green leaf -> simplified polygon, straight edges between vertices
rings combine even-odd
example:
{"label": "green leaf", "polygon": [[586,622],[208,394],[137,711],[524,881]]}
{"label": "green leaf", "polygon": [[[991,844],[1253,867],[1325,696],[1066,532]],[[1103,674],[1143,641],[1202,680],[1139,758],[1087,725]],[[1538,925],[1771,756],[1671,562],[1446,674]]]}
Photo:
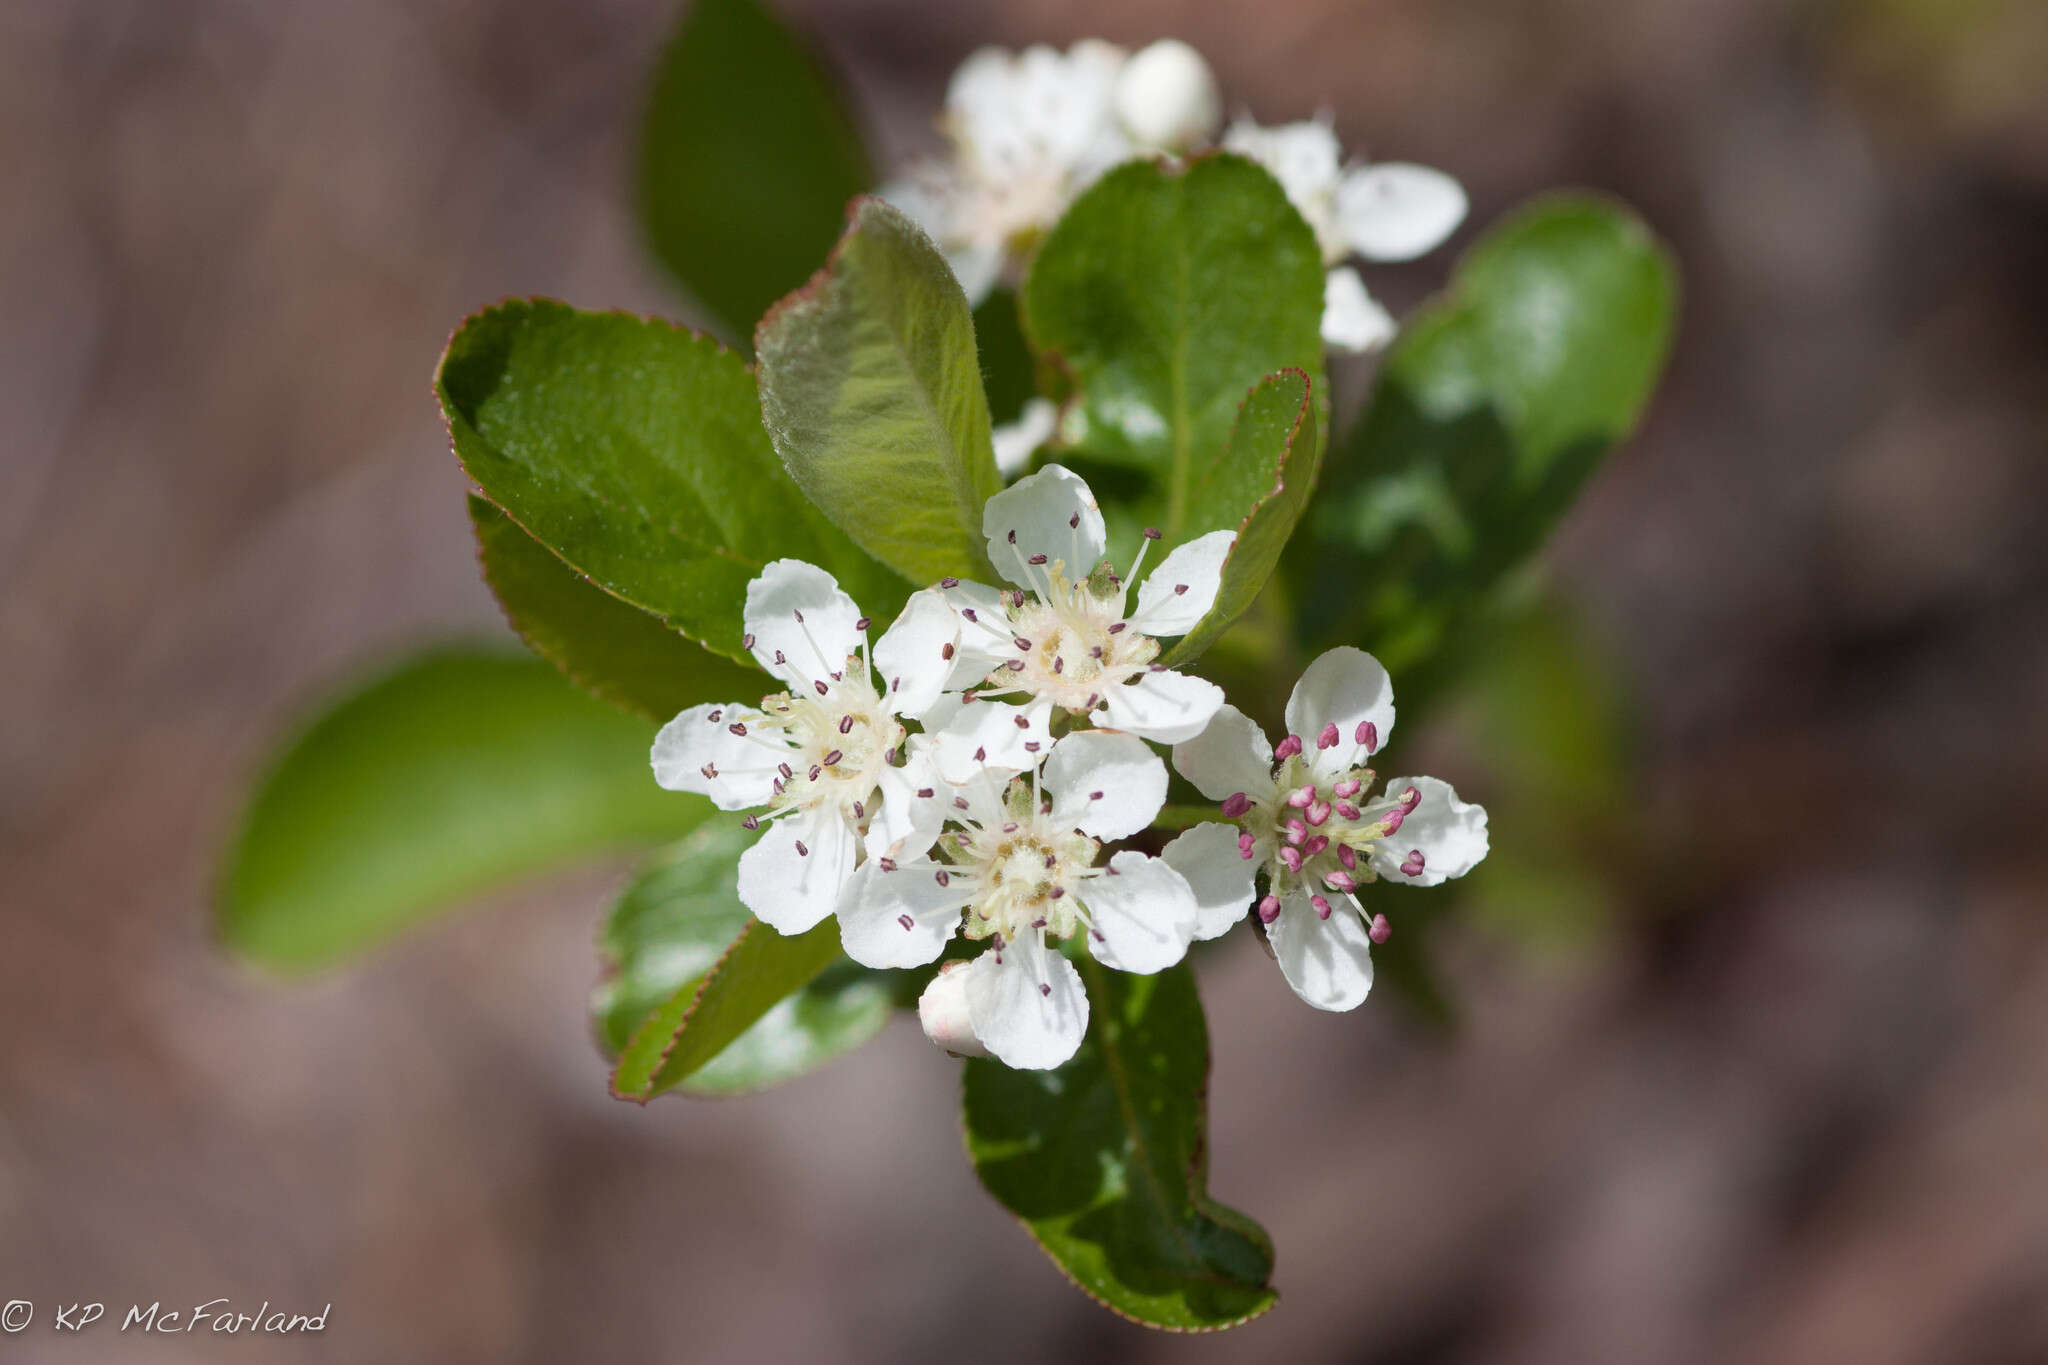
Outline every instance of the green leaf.
{"label": "green leaf", "polygon": [[772,686],[759,671],[735,665],[668,628],[661,619],[603,591],[547,550],[485,498],[471,493],[468,501],[483,573],[511,625],[532,649],[585,689],[619,707],[661,722],[686,708],[703,702],[756,699]]}
{"label": "green leaf", "polygon": [[653,728],[577,691],[544,662],[523,654],[452,646],[418,657],[328,708],[290,745],[254,795],[229,858],[220,905],[221,930],[232,950],[275,969],[314,969],[359,952],[461,899],[566,863],[673,839],[699,823],[710,803],[665,792],[654,784],[647,759]]}
{"label": "green leaf", "polygon": [[869,162],[837,88],[812,53],[757,0],[695,0],[662,59],[642,126],[638,155],[639,201],[645,234],[654,251],[689,291],[726,325],[730,337],[745,341],[770,303],[801,284],[819,266],[840,230],[847,201],[873,184]]}
{"label": "green leaf", "polygon": [[1462,260],[1447,294],[1411,318],[1385,360],[1367,416],[1329,466],[1331,490],[1321,501],[1313,528],[1324,555],[1300,560],[1318,582],[1364,584],[1359,596],[1302,592],[1312,637],[1366,640],[1396,673],[1424,659],[1540,545],[1608,451],[1633,429],[1662,371],[1673,329],[1678,279],[1669,254],[1640,221],[1622,207],[1581,194],[1536,200],[1490,231]]}
{"label": "green leaf", "polygon": [[[679,1000],[684,1008],[695,1001],[703,979],[748,928],[751,917],[736,895],[736,861],[755,837],[729,823],[708,823],[644,867],[613,908],[600,947],[614,973],[594,993],[593,1010],[601,1040],[609,1053],[625,1051],[649,1016]],[[869,972],[842,958],[779,999],[699,1065],[677,1047],[659,1085],[649,1089],[635,1078],[631,1098],[644,1098],[672,1084],[694,1094],[729,1094],[761,1089],[796,1077],[869,1040],[886,1022],[894,1009],[894,973]],[[687,1022],[694,1048],[710,1047],[716,1026],[708,1013],[716,1004],[701,1004]],[[756,925],[753,931],[773,940],[773,932]],[[651,1053],[653,1036],[642,1045]]]}
{"label": "green leaf", "polygon": [[1215,526],[1196,524],[1195,492],[1204,472],[1221,458],[1246,390],[1269,374],[1292,367],[1318,380],[1322,372],[1323,267],[1312,232],[1268,172],[1237,156],[1216,153],[1179,170],[1156,162],[1129,162],[1104,177],[1072,206],[1044,244],[1031,269],[1022,299],[1027,335],[1049,364],[1069,377],[1080,403],[1076,452],[1096,461],[1133,467],[1150,477],[1169,547]]}
{"label": "green leaf", "polygon": [[810,505],[783,470],[762,428],[755,380],[739,357],[710,340],[658,321],[576,311],[557,302],[508,302],[472,317],[452,337],[436,383],[456,453],[482,493],[561,559],[612,595],[657,615],[697,642],[744,663],[741,616],[746,585],[771,560],[792,556],[824,567],[877,620],[887,620],[905,597],[907,586],[861,552]]}
{"label": "green leaf", "polygon": [[1192,971],[1184,964],[1152,977],[1112,972],[1084,958],[1077,963],[1087,984],[1091,1011],[1089,1034],[1073,1061],[1052,1072],[1016,1071],[990,1059],[966,1062],[963,1109],[968,1148],[984,1187],[1022,1221],[1055,1263],[1086,1293],[1127,1318],[1168,1330],[1211,1330],[1237,1325],[1268,1310],[1278,1298],[1269,1283],[1274,1253],[1265,1232],[1244,1215],[1210,1200],[1206,1192],[1206,1029]]}
{"label": "green leaf", "polygon": [[1307,505],[1320,466],[1319,406],[1308,374],[1289,369],[1262,379],[1245,399],[1226,449],[1197,476],[1188,520],[1193,527],[1219,529],[1232,526],[1239,532],[1224,565],[1217,603],[1199,623],[1169,650],[1163,661],[1172,666],[1200,656],[1256,598],[1277,565]]}
{"label": "green leaf", "polygon": [[765,316],[756,336],[763,416],[776,448],[799,487],[862,547],[915,582],[928,583],[947,576],[987,577],[981,505],[1002,486],[993,458],[988,410],[977,358],[973,318],[961,288],[938,250],[905,214],[879,199],[858,200],[846,231],[823,272]]}

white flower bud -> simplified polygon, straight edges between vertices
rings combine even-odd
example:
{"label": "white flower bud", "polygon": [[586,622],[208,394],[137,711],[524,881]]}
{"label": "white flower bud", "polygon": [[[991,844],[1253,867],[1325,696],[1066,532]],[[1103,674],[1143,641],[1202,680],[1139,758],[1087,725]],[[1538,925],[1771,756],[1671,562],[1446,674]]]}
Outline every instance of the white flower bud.
{"label": "white flower bud", "polygon": [[919,1017],[925,1033],[940,1048],[958,1057],[985,1057],[989,1055],[972,1030],[965,980],[967,961],[952,960],[942,963],[938,972],[919,999]]}
{"label": "white flower bud", "polygon": [[1221,103],[1214,77],[1205,59],[1189,45],[1174,38],[1156,41],[1130,58],[1119,75],[1113,96],[1115,111],[1127,134],[1142,150],[1187,152],[1211,140],[1221,121]]}

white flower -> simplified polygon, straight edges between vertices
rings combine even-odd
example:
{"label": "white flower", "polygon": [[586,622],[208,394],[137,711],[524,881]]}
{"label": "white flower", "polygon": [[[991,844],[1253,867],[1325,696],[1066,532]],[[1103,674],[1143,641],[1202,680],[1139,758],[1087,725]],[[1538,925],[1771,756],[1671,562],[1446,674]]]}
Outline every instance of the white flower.
{"label": "white flower", "polygon": [[1025,469],[1035,451],[1055,434],[1058,423],[1058,406],[1046,398],[1035,396],[1026,400],[1015,421],[995,427],[992,432],[995,462],[998,470],[1005,478],[1013,478]]}
{"label": "white flower", "polygon": [[1362,650],[1339,647],[1320,656],[1299,679],[1286,708],[1289,735],[1275,749],[1252,721],[1226,704],[1202,736],[1173,748],[1173,765],[1234,822],[1201,824],[1176,839],[1163,854],[1190,882],[1202,907],[1196,936],[1210,938],[1229,929],[1251,901],[1253,873],[1264,872],[1269,890],[1256,907],[1288,984],[1308,1003],[1327,1010],[1352,1009],[1366,997],[1372,982],[1370,942],[1384,942],[1391,931],[1381,914],[1367,925],[1353,891],[1381,878],[1397,883],[1432,886],[1471,870],[1488,852],[1485,809],[1461,801],[1449,785],[1429,777],[1395,778],[1375,799],[1373,770],[1363,765],[1393,729],[1392,687],[1383,666]]}
{"label": "white flower", "polygon": [[773,824],[739,860],[738,895],[754,914],[784,935],[805,932],[832,913],[866,840],[871,854],[912,836],[922,807],[914,793],[930,779],[898,751],[906,736],[898,717],[919,715],[937,699],[944,674],[931,664],[959,626],[951,609],[931,590],[915,594],[872,652],[882,683],[871,672],[866,639],[867,620],[828,572],[801,561],[786,559],[769,564],[748,587],[744,617],[746,648],[790,690],[765,697],[756,708],[734,703],[701,705],[684,710],[658,733],[650,756],[657,781],[665,788],[707,795],[721,810],[768,809],[746,825]]}
{"label": "white flower", "polygon": [[1325,118],[1269,127],[1243,119],[1228,129],[1223,146],[1258,162],[1271,172],[1314,231],[1329,274],[1326,283],[1323,335],[1336,350],[1362,351],[1384,344],[1395,332],[1393,321],[1370,297],[1356,272],[1341,263],[1354,253],[1370,261],[1393,262],[1413,259],[1439,246],[1463,220],[1468,204],[1461,186],[1445,173],[1413,164],[1390,162],[1344,167],[1335,134]]}
{"label": "white flower", "polygon": [[[1211,532],[1174,549],[1138,587],[1135,608],[1127,611],[1127,585],[1103,562],[1106,528],[1096,501],[1083,479],[1057,464],[1045,466],[987,501],[983,522],[991,561],[1017,589],[1007,591],[947,578],[938,589],[960,616],[957,645],[941,646],[952,670],[946,686],[971,688],[961,698],[943,697],[925,716],[941,774],[961,781],[983,764],[1019,771],[1034,766],[1050,739],[1048,728],[1056,708],[1104,727],[1171,744],[1198,735],[1224,700],[1215,684],[1158,665],[1158,637],[1185,634],[1213,607],[1235,531]],[[1142,547],[1130,577],[1142,568]]]}
{"label": "white flower", "polygon": [[952,148],[948,161],[919,164],[879,193],[919,222],[939,244],[972,304],[984,298],[1008,267],[1020,266],[1080,193],[1113,166],[1135,156],[1190,149],[1212,136],[1217,122],[1214,83],[1200,57],[1182,43],[1158,42],[1131,59],[1120,46],[1086,39],[1064,53],[1040,44],[1016,53],[988,47],[971,54],[951,79],[941,122]]}
{"label": "white flower", "polygon": [[1105,966],[1136,973],[1155,973],[1181,960],[1195,931],[1199,908],[1187,880],[1166,861],[1126,850],[1097,865],[1101,845],[1145,829],[1165,801],[1166,767],[1143,742],[1130,735],[1084,730],[1057,741],[1041,775],[1010,777],[988,770],[935,793],[956,828],[946,831],[920,856],[879,856],[860,870],[839,910],[843,945],[853,960],[877,969],[911,967],[935,960],[956,931],[989,944],[981,956],[941,977],[920,1007],[929,1034],[950,1051],[969,1052],[961,1022],[980,1046],[1014,1068],[1055,1068],[1071,1057],[1085,1032],[1089,1008],[1078,972],[1052,943],[1085,930],[1089,952]]}

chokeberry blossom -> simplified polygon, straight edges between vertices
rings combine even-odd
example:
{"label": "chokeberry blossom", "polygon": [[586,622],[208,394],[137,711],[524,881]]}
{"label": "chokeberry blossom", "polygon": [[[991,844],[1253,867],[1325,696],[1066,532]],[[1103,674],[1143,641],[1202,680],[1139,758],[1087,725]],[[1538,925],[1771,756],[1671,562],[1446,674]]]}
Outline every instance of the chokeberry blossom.
{"label": "chokeberry blossom", "polygon": [[944,674],[930,664],[958,626],[952,610],[930,590],[913,595],[898,619],[874,646],[871,661],[867,643],[868,621],[829,573],[800,560],[771,562],[747,587],[744,644],[761,666],[788,687],[754,705],[723,703],[691,706],[661,728],[650,755],[656,779],[665,788],[707,795],[721,810],[767,809],[745,823],[769,827],[738,862],[738,896],[759,919],[785,934],[804,932],[832,913],[866,843],[876,852],[912,836],[920,804],[915,793],[928,781],[919,762],[905,762],[903,717],[917,715],[937,699]]}
{"label": "chokeberry blossom", "polygon": [[1020,266],[1079,193],[1116,164],[1139,155],[1186,150],[1214,135],[1219,101],[1205,62],[1185,44],[1163,41],[1131,58],[1121,46],[1085,39],[1064,53],[1040,44],[1018,53],[988,47],[971,54],[951,79],[941,122],[952,149],[948,160],[918,164],[879,192],[921,224],[944,252],[971,303],[978,303],[1008,270]]}
{"label": "chokeberry blossom", "polygon": [[1375,880],[1430,887],[1471,870],[1488,852],[1485,809],[1460,800],[1450,785],[1429,777],[1394,778],[1374,797],[1375,773],[1365,764],[1391,733],[1395,714],[1389,675],[1372,655],[1347,646],[1324,653],[1302,674],[1286,706],[1287,735],[1276,748],[1244,714],[1226,704],[1199,738],[1174,746],[1173,766],[1206,796],[1219,802],[1226,821],[1197,825],[1170,844],[1163,855],[1189,880],[1202,906],[1202,936],[1224,931],[1251,904],[1251,872],[1264,873],[1268,890],[1255,907],[1280,966],[1294,992],[1318,1009],[1347,1010],[1364,1001],[1373,980],[1370,946],[1391,934],[1383,913],[1367,922],[1354,893]]}
{"label": "chokeberry blossom", "polygon": [[[1047,748],[1055,709],[1099,726],[1170,744],[1199,734],[1224,700],[1220,687],[1158,664],[1159,638],[1185,634],[1207,614],[1219,593],[1222,566],[1235,540],[1235,531],[1214,531],[1175,548],[1138,584],[1135,607],[1128,607],[1126,581],[1105,564],[1106,526],[1095,499],[1083,479],[1056,463],[1042,468],[987,500],[983,527],[992,564],[1016,587],[1005,590],[948,578],[937,589],[959,615],[959,630],[939,648],[952,670],[946,686],[966,689],[958,699],[944,697],[925,717],[936,761],[946,778],[962,780],[983,764],[1019,771],[1035,766]],[[1128,576],[1136,580],[1146,552],[1142,546]]]}
{"label": "chokeberry blossom", "polygon": [[934,1039],[953,1052],[992,1054],[1012,1067],[1055,1068],[1072,1056],[1086,1030],[1089,1003],[1074,965],[1053,944],[1085,930],[1087,950],[1105,966],[1136,973],[1160,972],[1182,959],[1199,917],[1194,892],[1180,872],[1162,859],[1124,850],[1097,864],[1102,845],[1146,828],[1164,803],[1168,775],[1160,758],[1134,736],[1083,730],[1054,744],[1040,772],[1015,776],[984,769],[962,784],[943,784],[930,794],[951,824],[926,849],[873,858],[857,874],[839,911],[843,946],[853,960],[877,968],[913,967],[935,960],[956,932],[989,945],[977,958],[935,979],[920,1010]]}
{"label": "chokeberry blossom", "polygon": [[1325,118],[1269,127],[1241,119],[1226,132],[1223,147],[1259,162],[1271,172],[1314,231],[1327,269],[1322,337],[1334,349],[1361,353],[1387,343],[1397,330],[1393,318],[1369,294],[1356,270],[1342,263],[1354,253],[1372,262],[1413,260],[1440,245],[1464,219],[1468,203],[1460,184],[1443,172],[1413,164],[1390,162],[1345,166],[1335,134]]}

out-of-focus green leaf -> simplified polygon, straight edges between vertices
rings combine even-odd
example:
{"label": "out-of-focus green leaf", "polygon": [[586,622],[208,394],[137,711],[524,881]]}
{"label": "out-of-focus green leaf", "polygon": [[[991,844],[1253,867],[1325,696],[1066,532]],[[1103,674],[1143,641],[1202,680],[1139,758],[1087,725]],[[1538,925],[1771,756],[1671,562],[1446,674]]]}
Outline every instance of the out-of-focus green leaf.
{"label": "out-of-focus green leaf", "polygon": [[660,65],[643,123],[638,152],[639,205],[648,242],[686,288],[724,323],[729,337],[745,342],[767,306],[805,280],[821,263],[842,226],[846,201],[872,185],[872,173],[857,130],[835,85],[812,53],[757,0],[693,0]]}
{"label": "out-of-focus green leaf", "polygon": [[[613,973],[593,995],[593,1012],[601,1040],[609,1054],[624,1051],[649,1015],[680,998],[686,1005],[696,1000],[698,985],[749,927],[751,917],[736,895],[736,861],[754,837],[732,824],[712,821],[644,867],[613,908],[600,947]],[[794,1078],[863,1043],[879,1031],[894,1009],[894,973],[872,973],[842,959],[780,999],[708,1060],[685,1072],[688,1057],[678,1058],[655,1091],[672,1083],[690,1094],[727,1094],[761,1089]],[[712,1028],[705,1005],[689,1026]],[[775,938],[772,932],[756,925],[753,932]]]}
{"label": "out-of-focus green leaf", "polygon": [[927,236],[899,210],[877,198],[860,200],[826,270],[766,315],[756,335],[763,417],[776,449],[796,483],[859,545],[915,582],[929,583],[946,576],[987,577],[981,505],[1002,486],[994,462],[971,311],[953,272]]}
{"label": "out-of-focus green leaf", "polygon": [[617,706],[655,720],[665,720],[689,706],[711,701],[754,700],[774,686],[761,672],[736,665],[668,628],[661,619],[603,591],[547,550],[486,499],[472,493],[468,501],[483,573],[510,623],[527,644],[582,687]]}
{"label": "out-of-focus green leaf", "polygon": [[1151,977],[1112,972],[1081,958],[1092,1013],[1087,1037],[1074,1059],[1054,1072],[1012,1070],[993,1060],[968,1061],[964,1081],[964,1117],[969,1151],[985,1188],[1021,1220],[1051,1258],[1083,1291],[1117,1312],[1146,1325],[1181,1331],[1213,1330],[1240,1324],[1273,1306],[1271,1242],[1256,1222],[1207,1197],[1206,1094],[1208,1054],[1205,1025],[1193,975],[1185,963]]}
{"label": "out-of-focus green leaf", "polygon": [[1234,525],[1238,535],[1224,566],[1219,595],[1212,610],[1166,654],[1164,662],[1173,666],[1199,656],[1252,604],[1279,562],[1314,486],[1321,455],[1317,397],[1307,373],[1292,369],[1266,377],[1246,397],[1227,447],[1196,478],[1188,521],[1193,525],[1221,528]]}
{"label": "out-of-focus green leaf", "polygon": [[449,647],[421,656],[329,707],[289,746],[255,794],[229,858],[220,905],[220,926],[230,948],[254,962],[285,969],[313,969],[353,955],[466,897],[569,862],[665,841],[685,833],[709,812],[709,802],[664,792],[653,783],[648,757],[653,728],[577,691],[546,663],[517,652]]}
{"label": "out-of-focus green leaf", "polygon": [[1205,473],[1222,457],[1246,390],[1277,370],[1297,369],[1321,386],[1324,271],[1312,232],[1267,171],[1235,155],[1214,154],[1181,168],[1141,160],[1118,167],[1080,197],[1050,234],[1033,263],[1022,297],[1026,331],[1034,348],[1072,383],[1079,405],[1070,433],[1078,469],[1090,462],[1129,468],[1144,477],[1169,549],[1186,538],[1239,522],[1244,508],[1212,526],[1198,522],[1196,493]]}
{"label": "out-of-focus green leaf", "polygon": [[[1627,209],[1584,195],[1559,195],[1526,205],[1482,238],[1461,261],[1448,292],[1409,320],[1382,367],[1371,406],[1350,439],[1333,455],[1313,527],[1320,554],[1297,557],[1321,590],[1298,592],[1311,639],[1366,642],[1396,674],[1421,661],[1542,542],[1606,453],[1632,430],[1662,371],[1673,328],[1678,280],[1669,253]],[[1353,594],[1328,591],[1336,582],[1359,585]]]}
{"label": "out-of-focus green leaf", "polygon": [[824,567],[878,621],[898,610],[908,587],[861,551],[806,500],[779,463],[762,426],[755,380],[739,357],[710,340],[661,322],[612,313],[580,313],[562,304],[537,300],[509,302],[475,315],[456,332],[441,365],[437,388],[457,455],[484,495],[562,560],[614,596],[654,614],[708,648],[744,663],[741,616],[747,583],[771,560],[792,556]]}
{"label": "out-of-focus green leaf", "polygon": [[1001,424],[1016,420],[1027,400],[1036,394],[1035,363],[1024,338],[1016,295],[1010,289],[994,289],[974,311],[974,334],[991,421]]}

